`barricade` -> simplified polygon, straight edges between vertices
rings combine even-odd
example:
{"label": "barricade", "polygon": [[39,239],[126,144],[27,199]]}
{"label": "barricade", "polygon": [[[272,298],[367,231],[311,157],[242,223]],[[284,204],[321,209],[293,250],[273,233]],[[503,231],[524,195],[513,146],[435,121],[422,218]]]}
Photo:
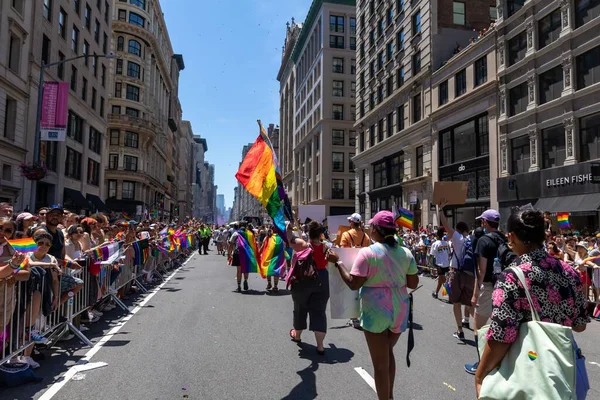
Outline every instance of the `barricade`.
{"label": "barricade", "polygon": [[[164,276],[191,254],[196,244],[195,237],[190,247],[166,254],[153,252],[151,247],[151,255],[142,266],[134,265],[134,250],[131,245],[122,247],[117,262],[106,264],[100,264],[100,274],[90,274],[92,265],[99,262],[90,257],[77,261],[82,266],[82,270],[74,270],[61,266],[62,274],[58,275],[58,281],[49,280],[50,268],[30,267],[30,280],[17,282],[13,276],[0,281],[0,366],[34,345],[31,332],[36,332],[45,338],[42,344],[53,345],[64,335],[72,332],[88,347],[94,344],[80,331],[73,321],[96,304],[111,300],[128,314],[130,309],[116,296],[118,292],[133,285],[137,286],[144,293],[148,291],[141,281],[143,276],[150,280],[155,276],[164,281]],[[67,276],[83,280],[83,283],[70,290],[60,293],[63,281]],[[52,310],[55,290],[59,300],[56,309]]]}

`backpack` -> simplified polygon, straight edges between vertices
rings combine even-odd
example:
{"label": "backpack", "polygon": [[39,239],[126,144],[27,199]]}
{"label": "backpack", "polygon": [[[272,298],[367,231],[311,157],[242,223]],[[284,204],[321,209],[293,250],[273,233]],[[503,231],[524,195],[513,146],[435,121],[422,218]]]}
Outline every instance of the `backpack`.
{"label": "backpack", "polygon": [[313,281],[318,279],[317,266],[313,256],[314,252],[311,246],[301,251],[294,254],[290,275],[288,280],[289,284],[300,281]]}
{"label": "backpack", "polygon": [[474,253],[474,248],[473,243],[470,237],[467,237],[463,242],[463,248],[462,255],[459,259],[454,251],[454,257],[457,261],[457,270],[469,272],[476,274],[476,261]]}
{"label": "backpack", "polygon": [[[512,263],[517,259],[517,255],[511,250],[506,239],[499,234],[500,233],[492,232],[485,235],[492,239],[497,246],[497,253],[496,258],[498,258],[502,266],[502,272]],[[493,276],[493,282],[495,283],[498,277],[498,273]]]}

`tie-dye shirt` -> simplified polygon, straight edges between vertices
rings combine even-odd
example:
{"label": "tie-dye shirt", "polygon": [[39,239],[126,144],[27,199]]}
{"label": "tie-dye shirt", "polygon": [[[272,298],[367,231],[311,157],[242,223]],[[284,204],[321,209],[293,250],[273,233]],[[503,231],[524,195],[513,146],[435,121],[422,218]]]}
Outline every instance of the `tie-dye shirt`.
{"label": "tie-dye shirt", "polygon": [[409,249],[399,246],[392,248],[387,245],[377,243],[365,248],[361,249],[350,272],[353,276],[367,277],[366,281],[359,291],[360,305],[360,322],[363,329],[370,332],[379,333],[389,330],[395,333],[400,333],[406,330],[408,322],[409,298],[406,286],[406,275],[417,274],[417,265]]}

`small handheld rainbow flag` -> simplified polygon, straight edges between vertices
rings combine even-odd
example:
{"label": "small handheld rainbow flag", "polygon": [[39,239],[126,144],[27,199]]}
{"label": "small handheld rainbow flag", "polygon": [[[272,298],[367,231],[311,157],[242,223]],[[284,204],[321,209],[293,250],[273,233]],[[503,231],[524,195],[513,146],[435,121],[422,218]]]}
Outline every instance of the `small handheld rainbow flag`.
{"label": "small handheld rainbow flag", "polygon": [[15,275],[26,267],[29,263],[29,258],[25,258],[21,263],[18,268],[13,271],[13,275],[14,273]]}
{"label": "small handheld rainbow flag", "polygon": [[569,229],[570,227],[569,217],[569,213],[558,213],[557,216],[558,225],[559,229]]}
{"label": "small handheld rainbow flag", "polygon": [[12,247],[15,251],[21,252],[24,253],[37,251],[38,247],[33,239],[34,238],[21,238],[23,239],[8,240],[8,242]]}
{"label": "small handheld rainbow flag", "polygon": [[394,207],[394,217],[395,223],[399,226],[403,228],[409,229],[413,229],[413,224],[414,214],[410,210],[400,207]]}
{"label": "small handheld rainbow flag", "polygon": [[445,296],[450,296],[451,292],[451,290],[449,285],[447,282],[443,284],[442,291],[442,295]]}

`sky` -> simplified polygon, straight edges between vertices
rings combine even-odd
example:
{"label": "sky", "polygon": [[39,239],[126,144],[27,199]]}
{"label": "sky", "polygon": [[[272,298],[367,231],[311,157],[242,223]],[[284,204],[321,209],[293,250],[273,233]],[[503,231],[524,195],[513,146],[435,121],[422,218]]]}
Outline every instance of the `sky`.
{"label": "sky", "polygon": [[294,16],[297,22],[303,22],[313,0],[162,0],[161,5],[174,52],[183,55],[185,70],[180,73],[179,98],[183,111],[183,119],[191,121],[193,132],[207,139],[208,150],[204,159],[214,165],[219,194],[224,194],[226,206],[231,207],[233,202],[234,188],[237,184],[235,177],[241,158],[242,146],[255,141],[259,131],[256,120],[260,119],[266,128],[270,122],[279,125],[279,83],[276,78],[280,67],[287,22]]}

